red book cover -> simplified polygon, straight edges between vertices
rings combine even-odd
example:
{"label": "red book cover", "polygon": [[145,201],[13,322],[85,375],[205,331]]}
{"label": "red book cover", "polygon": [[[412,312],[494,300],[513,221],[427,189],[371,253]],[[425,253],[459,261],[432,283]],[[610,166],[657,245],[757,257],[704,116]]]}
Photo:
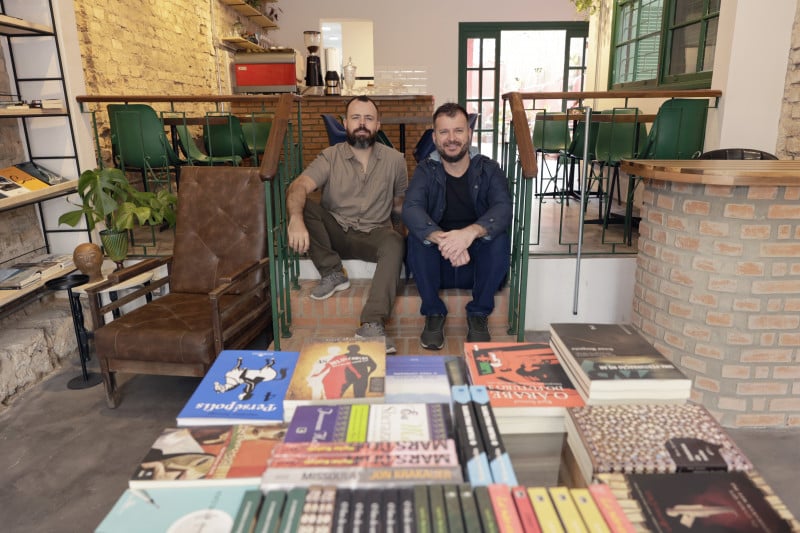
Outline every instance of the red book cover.
{"label": "red book cover", "polygon": [[490,484],[488,488],[491,501],[499,531],[502,533],[519,533],[523,528],[509,487],[504,484]]}
{"label": "red book cover", "polygon": [[465,358],[471,384],[486,386],[490,396],[490,401],[493,408],[514,408],[547,407],[564,408],[584,405],[583,401],[566,374],[549,344],[543,343],[465,343]]}
{"label": "red book cover", "polygon": [[537,518],[527,491],[526,487],[522,486],[516,486],[511,489],[511,494],[517,510],[524,533],[541,533],[542,531]]}
{"label": "red book cover", "polygon": [[636,530],[628,518],[614,495],[608,485],[602,483],[598,484],[589,484],[588,489],[607,524],[613,533],[635,533]]}

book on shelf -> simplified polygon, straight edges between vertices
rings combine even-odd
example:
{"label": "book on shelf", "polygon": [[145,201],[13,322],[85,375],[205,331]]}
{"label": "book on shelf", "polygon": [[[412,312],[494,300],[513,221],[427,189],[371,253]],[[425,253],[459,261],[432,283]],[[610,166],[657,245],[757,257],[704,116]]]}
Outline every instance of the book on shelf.
{"label": "book on shelf", "polygon": [[626,509],[631,522],[638,528],[667,533],[696,531],[713,532],[755,532],[786,533],[800,529],[800,525],[759,475],[746,472],[700,472],[673,474],[615,474],[603,476],[610,490]]}
{"label": "book on shelf", "polygon": [[427,356],[409,355],[405,356],[401,355],[386,358],[385,403],[413,403],[417,402],[438,403],[450,403],[450,382],[447,365],[449,361],[455,360],[455,356],[445,356],[437,355]]}
{"label": "book on shelf", "polygon": [[569,408],[566,420],[567,443],[586,484],[591,483],[597,474],[612,472],[633,473],[665,473],[722,470],[752,470],[752,464],[712,415],[701,405],[688,403],[684,404],[635,404],[601,405]]}
{"label": "book on shelf", "polygon": [[284,418],[283,401],[298,358],[298,352],[231,350],[223,350],[217,357],[177,417],[177,426],[251,424],[282,424]]}
{"label": "book on shelf", "polygon": [[72,254],[45,254],[33,258],[27,261],[14,263],[11,268],[33,268],[39,271],[42,277],[45,278],[61,273],[65,273],[74,269],[74,264]]}
{"label": "book on shelf", "polygon": [[521,433],[562,432],[566,408],[584,405],[584,401],[571,382],[549,344],[539,343],[490,342],[490,343],[465,343],[465,359],[471,384],[486,386],[499,429],[505,434]]}
{"label": "book on shelf", "polygon": [[50,186],[48,183],[43,181],[23,170],[17,166],[13,165],[0,169],[0,180],[6,180],[12,182],[22,188],[25,193],[46,189]]}
{"label": "book on shelf", "polygon": [[423,441],[440,440],[453,438],[453,426],[448,404],[434,403],[398,404],[385,404],[304,405],[297,407],[289,425],[285,439],[286,442],[375,442],[398,441]]}
{"label": "book on shelf", "polygon": [[174,488],[153,488],[146,490],[126,489],[97,527],[94,533],[130,533],[146,531],[231,531],[245,494],[257,487],[257,483],[249,486],[213,486]]}
{"label": "book on shelf", "polygon": [[338,405],[350,403],[376,403],[384,401],[386,364],[385,343],[380,339],[370,339],[341,338],[337,339],[316,339],[307,343],[301,348],[298,360],[284,400],[284,420],[290,421],[296,408],[301,405]]}
{"label": "book on shelf", "polygon": [[53,185],[65,182],[67,179],[60,175],[33,161],[29,161],[17,164],[14,166],[48,185]]}
{"label": "book on shelf", "polygon": [[554,323],[550,325],[551,343],[556,355],[578,391],[588,404],[652,402],[681,403],[690,398],[691,380],[629,324]]}
{"label": "book on shelf", "polygon": [[281,442],[286,430],[285,426],[229,425],[225,426],[200,426],[164,429],[140,462],[129,480],[129,488],[134,489],[146,489],[164,487],[180,487],[222,485],[258,485],[274,447]]}
{"label": "book on shelf", "polygon": [[42,279],[41,270],[34,266],[26,267],[13,267],[0,269],[0,289],[5,290],[19,290],[34,284]]}

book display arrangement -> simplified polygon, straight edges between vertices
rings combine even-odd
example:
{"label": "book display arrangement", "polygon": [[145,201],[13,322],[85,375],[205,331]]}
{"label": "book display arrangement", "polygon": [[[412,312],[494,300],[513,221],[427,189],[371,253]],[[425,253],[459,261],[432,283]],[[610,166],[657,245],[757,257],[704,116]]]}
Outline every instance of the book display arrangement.
{"label": "book display arrangement", "polygon": [[27,162],[0,169],[0,199],[5,198],[10,198],[29,193],[46,189],[51,185],[63,181],[61,177],[51,172],[38,164],[31,162]]}
{"label": "book display arrangement", "polygon": [[543,343],[467,343],[465,347],[465,359],[471,384],[486,386],[499,429],[503,434],[528,433],[544,433],[563,432],[566,407],[584,406],[584,401],[576,390],[550,346]]}
{"label": "book display arrangement", "polygon": [[[164,430],[136,468],[128,488],[95,531],[105,533],[131,531],[336,532],[340,531],[501,532],[768,531],[800,531],[800,526],[753,470],[753,466],[706,409],[690,403],[623,403],[611,405],[584,405],[574,388],[570,396],[579,406],[562,406],[556,433],[566,432],[558,486],[529,486],[519,482],[503,440],[502,417],[524,419],[543,406],[512,402],[510,416],[494,400],[510,391],[521,393],[562,390],[565,385],[542,389],[554,381],[559,362],[548,345],[539,343],[480,343],[465,347],[464,370],[472,384],[467,384],[450,357],[403,356],[383,357],[383,343],[373,352],[370,342],[340,339],[312,342],[314,349],[301,352],[223,351],[177,418],[181,426]],[[310,388],[309,379],[336,372],[338,385],[320,383],[319,400],[297,390]],[[442,394],[445,380],[451,392]]]}
{"label": "book display arrangement", "polygon": [[558,359],[580,394],[588,404],[653,402],[666,403],[682,403],[690,397],[691,381],[671,362],[630,325],[616,324],[554,323],[550,325],[551,344]]}
{"label": "book display arrangement", "polygon": [[47,279],[62,273],[67,273],[74,269],[74,264],[71,255],[63,254],[49,254],[34,258],[29,261],[13,263],[10,267],[0,269],[0,289],[11,290],[18,290],[44,279]]}

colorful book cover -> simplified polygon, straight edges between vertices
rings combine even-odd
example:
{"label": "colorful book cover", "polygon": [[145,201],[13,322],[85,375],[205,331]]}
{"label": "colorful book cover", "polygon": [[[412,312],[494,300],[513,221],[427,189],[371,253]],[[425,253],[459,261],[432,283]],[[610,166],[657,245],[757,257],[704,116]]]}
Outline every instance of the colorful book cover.
{"label": "colorful book cover", "polygon": [[284,419],[283,401],[298,358],[298,352],[227,350],[221,352],[177,417],[177,424],[181,426],[234,424],[282,424]]}
{"label": "colorful book cover", "polygon": [[374,488],[404,486],[420,483],[463,483],[460,466],[365,466],[344,466],[278,467],[270,465],[264,472],[261,482],[261,490],[282,489],[294,486],[309,486],[317,484],[323,484],[340,487],[367,487]]}
{"label": "colorful book cover", "polygon": [[470,385],[470,395],[475,406],[476,420],[487,455],[488,460],[494,483],[501,483],[511,486],[519,485],[509,456],[506,450],[491,407],[486,387],[481,385]]}
{"label": "colorful book cover", "polygon": [[332,456],[368,456],[384,454],[397,455],[410,455],[439,453],[454,454],[457,446],[452,438],[443,440],[382,442],[360,442],[356,443],[344,442],[284,442],[276,446],[273,450],[272,458],[285,457]]}
{"label": "colorful book cover", "polygon": [[647,526],[652,530],[666,533],[691,531],[716,532],[750,532],[779,533],[792,531],[791,525],[781,517],[760,489],[745,472],[708,472],[691,474],[633,474],[625,476],[631,496],[639,503]]}
{"label": "colorful book cover", "polygon": [[511,495],[515,505],[524,533],[540,533],[543,531],[540,525],[529,497],[526,488],[522,486],[511,487]]}
{"label": "colorful book cover", "polygon": [[201,426],[181,428],[167,428],[161,433],[129,479],[129,486],[133,489],[147,489],[155,487],[178,487],[207,485],[253,485],[259,482],[275,445],[282,441],[286,426],[235,425],[231,426]]}
{"label": "colorful book cover", "polygon": [[385,352],[385,343],[379,340],[367,340],[351,338],[316,340],[304,345],[300,353],[295,370],[288,388],[284,405],[288,421],[296,406],[311,404],[334,404],[383,401],[385,388],[386,357]]}
{"label": "colorful book cover", "polygon": [[592,496],[606,523],[609,527],[612,533],[636,533],[637,530],[628,518],[616,497],[613,493],[608,485],[604,483],[593,483],[587,487]]}
{"label": "colorful book cover", "polygon": [[548,490],[566,532],[567,533],[587,533],[587,530],[580,514],[572,498],[569,488],[562,486],[550,487]]}
{"label": "colorful book cover", "polygon": [[153,488],[146,491],[142,490],[127,489],[97,527],[94,533],[138,533],[144,531],[231,531],[237,513],[246,492],[256,485],[242,486],[221,487],[217,486],[170,488]]}
{"label": "colorful book cover", "polygon": [[330,455],[317,454],[302,456],[272,456],[269,462],[269,468],[318,468],[325,467],[329,468],[346,467],[378,468],[385,467],[461,467],[454,448],[450,450],[446,450],[438,452],[396,453],[391,452],[383,453],[344,455],[340,454]]}
{"label": "colorful book cover", "polygon": [[464,476],[473,487],[490,485],[493,481],[487,455],[476,419],[475,407],[472,402],[468,385],[453,385],[452,390],[454,424],[457,434],[456,438],[458,445]]}
{"label": "colorful book cover", "polygon": [[488,486],[488,489],[496,521],[500,532],[503,533],[520,533],[523,529],[511,493],[509,485],[496,483]]}
{"label": "colorful book cover", "polygon": [[527,492],[542,531],[546,533],[563,533],[564,530],[560,519],[551,499],[548,491],[546,487],[528,487]]}
{"label": "colorful book cover", "polygon": [[47,189],[50,185],[28,173],[16,166],[10,166],[0,169],[0,177],[5,178],[24,188],[28,192]]}
{"label": "colorful book cover", "polygon": [[318,485],[320,486],[309,486],[304,501],[303,508],[301,513],[298,531],[331,531],[334,523],[336,495],[337,490],[335,487]]}
{"label": "colorful book cover", "polygon": [[570,491],[576,506],[586,526],[589,533],[610,533],[610,529],[607,525],[588,488],[571,488]]}
{"label": "colorful book cover", "polygon": [[517,410],[521,416],[538,412],[551,412],[563,416],[565,407],[580,406],[585,404],[563,369],[551,347],[543,343],[466,343],[465,348],[465,356],[471,384],[487,386],[492,407],[497,411],[508,408],[522,408]]}
{"label": "colorful book cover", "polygon": [[385,402],[390,403],[450,403],[450,380],[448,376],[447,362],[453,360],[455,356],[394,356],[386,359],[386,393]]}
{"label": "colorful book cover", "polygon": [[348,428],[350,421],[350,412],[353,406],[349,405],[306,405],[297,407],[288,427],[284,442],[339,442],[347,440]]}

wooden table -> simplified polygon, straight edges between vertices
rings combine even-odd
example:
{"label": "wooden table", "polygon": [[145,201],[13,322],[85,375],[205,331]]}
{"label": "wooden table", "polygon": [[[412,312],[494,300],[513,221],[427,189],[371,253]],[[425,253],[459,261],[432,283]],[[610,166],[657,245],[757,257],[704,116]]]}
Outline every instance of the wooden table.
{"label": "wooden table", "polygon": [[691,160],[622,160],[620,169],[639,178],[646,178],[683,183],[730,186],[800,186],[800,160],[706,160],[695,159]]}
{"label": "wooden table", "polygon": [[395,124],[399,125],[399,151],[405,155],[406,140],[405,135],[406,135],[405,128],[407,124],[431,124],[431,117],[427,116],[382,116],[380,121],[382,125],[391,125]]}

